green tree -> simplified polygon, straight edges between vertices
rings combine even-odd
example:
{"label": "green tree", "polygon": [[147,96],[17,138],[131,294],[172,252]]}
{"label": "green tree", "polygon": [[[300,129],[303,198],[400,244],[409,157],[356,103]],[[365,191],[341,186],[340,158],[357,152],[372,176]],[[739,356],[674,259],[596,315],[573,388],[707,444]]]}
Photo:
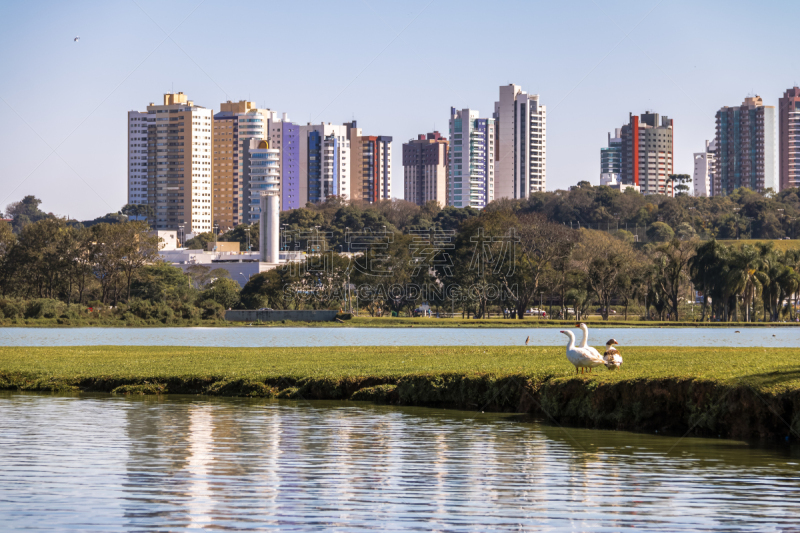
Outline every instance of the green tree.
{"label": "green tree", "polygon": [[201,233],[188,240],[184,244],[185,249],[192,249],[205,250],[209,242],[214,242],[214,235],[210,231],[205,233]]}
{"label": "green tree", "polygon": [[[511,272],[506,268],[499,269],[499,277],[507,291],[507,296],[515,309],[517,318],[523,319],[525,311],[536,299],[541,291],[540,285],[545,272],[554,264],[566,258],[577,242],[577,233],[565,226],[548,221],[543,215],[523,214],[517,218],[518,224],[515,229],[515,235],[519,238],[518,253],[514,255],[515,265]],[[513,222],[509,221],[498,225],[498,229]]]}
{"label": "green tree", "polygon": [[299,277],[300,263],[288,263],[277,268],[254,275],[242,289],[240,295],[242,305],[248,309],[257,309],[265,307],[270,307],[274,309],[286,309],[297,308],[300,298],[298,293],[299,287]]}
{"label": "green tree", "polygon": [[750,306],[760,294],[768,280],[766,274],[761,270],[764,266],[763,259],[755,248],[749,245],[745,245],[732,253],[731,266],[726,282],[733,295],[741,295],[744,301],[745,309],[745,321],[750,322]]}
{"label": "green tree", "polygon": [[654,242],[670,242],[674,237],[674,232],[670,226],[662,222],[654,222],[647,230],[648,238]]}
{"label": "green tree", "polygon": [[698,247],[696,253],[689,261],[688,266],[690,279],[696,288],[702,292],[703,298],[701,321],[705,320],[708,307],[709,297],[713,294],[717,297],[722,297],[722,291],[718,290],[720,281],[724,279],[722,275],[722,268],[728,257],[728,249],[713,239]]}
{"label": "green tree", "polygon": [[675,321],[679,321],[679,306],[681,290],[684,282],[688,279],[688,265],[696,250],[696,244],[692,241],[682,241],[674,239],[669,242],[661,244],[655,248],[655,263],[657,268],[656,285],[671,309],[671,313]]}
{"label": "green tree", "polygon": [[163,262],[156,262],[140,269],[136,274],[131,287],[131,297],[154,302],[175,304],[186,303],[195,299],[196,292],[191,286],[190,278],[179,268]]}
{"label": "green tree", "polygon": [[39,209],[42,201],[31,195],[27,195],[22,200],[8,205],[6,209],[6,216],[11,217],[12,221],[12,228],[15,233],[19,233],[25,225],[47,218],[56,218],[52,213],[47,213]]}
{"label": "green tree", "polygon": [[199,303],[208,300],[212,300],[220,304],[226,309],[230,309],[236,306],[240,300],[240,287],[238,283],[232,279],[223,277],[215,279],[206,290],[202,292],[198,299]]}

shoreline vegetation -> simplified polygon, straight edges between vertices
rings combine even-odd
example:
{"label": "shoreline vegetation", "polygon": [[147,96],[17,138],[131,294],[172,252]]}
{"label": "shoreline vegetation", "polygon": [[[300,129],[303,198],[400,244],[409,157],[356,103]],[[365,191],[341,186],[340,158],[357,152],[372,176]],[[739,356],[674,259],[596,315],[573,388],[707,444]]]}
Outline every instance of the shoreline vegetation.
{"label": "shoreline vegetation", "polygon": [[[222,328],[239,327],[273,327],[364,328],[399,328],[410,327],[433,328],[511,328],[520,329],[574,327],[577,320],[552,320],[533,317],[524,319],[484,318],[480,319],[468,318],[374,317],[354,317],[342,321],[320,322],[287,321],[265,322],[233,322],[222,319],[182,319],[167,323],[157,319],[143,320],[121,320],[113,318],[101,318],[84,317],[76,319],[59,318],[0,319],[0,328],[26,327],[31,328],[79,328],[92,327],[125,328],[165,328],[218,327]],[[800,327],[800,323],[794,322],[714,322],[625,320],[621,317],[604,320],[599,316],[581,319],[590,327],[603,328],[749,328]]]}
{"label": "shoreline vegetation", "polygon": [[[673,322],[796,322],[800,319],[800,240],[800,188],[761,194],[741,188],[729,196],[708,198],[643,196],[582,182],[566,191],[533,194],[526,200],[496,200],[480,210],[439,206],[435,201],[419,206],[400,200],[364,204],[337,197],[281,213],[282,247],[296,252],[287,264],[249,276],[227,263],[254,260],[251,256],[223,255],[208,263],[166,263],[159,251],[164,244],[150,229],[142,213],[139,206],[125,206],[120,213],[81,223],[41,211],[41,201],[30,195],[6,207],[12,223],[0,222],[0,320],[13,326],[30,319],[49,318],[61,325],[118,321],[128,326],[165,325],[202,325],[223,320],[227,309],[344,310],[363,316],[410,316],[452,314],[481,320],[494,315],[512,319],[546,313],[547,318],[587,321],[599,313],[605,321],[620,317],[654,323]],[[241,224],[220,233],[195,235],[182,244],[188,250],[214,248],[218,240],[249,251],[259,242],[260,227]]]}
{"label": "shoreline vegetation", "polygon": [[256,348],[126,347],[95,346],[36,348],[0,347],[0,390],[151,395],[178,394],[259,397],[304,400],[346,400],[515,413],[535,416],[558,425],[783,442],[800,442],[800,348],[667,348],[624,347],[624,367],[617,373],[598,368],[590,374],[576,376],[573,367],[565,360],[563,347],[410,347]]}

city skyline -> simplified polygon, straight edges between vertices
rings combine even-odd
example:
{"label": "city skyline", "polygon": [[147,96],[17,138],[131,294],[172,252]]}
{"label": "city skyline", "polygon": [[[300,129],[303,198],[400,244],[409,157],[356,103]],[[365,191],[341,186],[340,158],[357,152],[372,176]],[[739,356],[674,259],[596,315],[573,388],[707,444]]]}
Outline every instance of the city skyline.
{"label": "city skyline", "polygon": [[[547,190],[563,189],[582,180],[599,183],[599,148],[605,145],[607,134],[631,113],[638,115],[650,109],[676,120],[675,173],[692,174],[693,157],[713,135],[715,111],[757,92],[767,105],[778,106],[778,100],[794,83],[799,63],[791,52],[791,24],[777,16],[785,2],[766,3],[761,11],[776,14],[772,24],[756,26],[733,42],[725,31],[699,21],[720,17],[733,24],[747,20],[738,3],[695,5],[684,2],[612,3],[600,6],[590,1],[574,6],[509,3],[519,16],[505,21],[498,9],[476,3],[424,2],[370,6],[363,3],[320,5],[307,14],[298,6],[271,6],[268,13],[281,21],[270,30],[275,43],[289,42],[264,70],[253,68],[253,56],[232,53],[234,46],[212,40],[219,4],[180,2],[167,6],[146,2],[101,7],[95,3],[55,4],[39,13],[24,4],[6,4],[1,10],[10,27],[2,37],[4,77],[0,82],[0,118],[6,126],[0,136],[3,153],[1,208],[29,193],[41,198],[49,211],[82,219],[118,210],[126,201],[126,135],[121,116],[170,92],[184,91],[199,105],[217,112],[218,102],[248,100],[291,117],[297,124],[329,122],[339,125],[355,119],[364,131],[393,137],[398,147],[424,132],[445,131],[450,107],[479,109],[482,118],[490,118],[498,87],[513,83],[542,98],[548,109]],[[434,35],[441,42],[459,34],[465,23],[479,21],[485,26],[504,27],[505,44],[490,43],[473,54],[481,70],[454,70],[428,57],[417,43]],[[297,34],[317,32],[346,18],[372,48],[341,45],[332,61],[318,63],[320,41],[308,42]],[[653,24],[681,37],[668,42],[648,43],[638,37]],[[403,196],[401,157],[393,158],[393,197]],[[233,3],[231,9],[248,9],[248,17],[267,12],[267,7]],[[238,35],[236,49],[258,46],[260,38]],[[522,30],[532,17],[544,22],[535,35]],[[536,55],[516,52],[533,41],[538,48]],[[631,77],[629,68],[647,64]],[[25,59],[12,51],[25,49]],[[421,76],[407,76],[411,67]]]}

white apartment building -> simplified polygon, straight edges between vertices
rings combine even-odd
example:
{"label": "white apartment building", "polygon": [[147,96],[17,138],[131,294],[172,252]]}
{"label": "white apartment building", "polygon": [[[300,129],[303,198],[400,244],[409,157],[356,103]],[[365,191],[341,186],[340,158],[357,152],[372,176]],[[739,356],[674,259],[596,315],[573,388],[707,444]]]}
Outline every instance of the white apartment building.
{"label": "white apartment building", "polygon": [[496,164],[494,198],[527,198],[531,193],[546,190],[546,106],[541,105],[539,95],[531,95],[522,90],[520,86],[510,84],[499,88],[499,101],[495,102],[494,117],[496,123],[497,141],[495,156]]}
{"label": "white apartment building", "polygon": [[299,162],[300,168],[298,188],[301,206],[308,202],[322,202],[329,196],[342,196],[351,197],[351,175],[350,142],[348,135],[347,126],[324,123],[317,125],[299,126]]}
{"label": "white apartment building", "polygon": [[459,207],[470,207],[481,209],[495,198],[495,172],[494,168],[495,138],[495,120],[491,118],[480,119],[478,111],[469,109],[457,110],[452,107],[449,128],[451,142],[448,181],[448,205]]}
{"label": "white apartment building", "polygon": [[127,204],[148,204],[148,170],[147,165],[148,143],[148,112],[130,111],[128,115],[128,170]]}
{"label": "white apartment building", "polygon": [[152,224],[155,230],[177,230],[182,227],[187,236],[212,230],[211,159],[212,133],[212,112],[189,101],[183,93],[165,93],[162,105],[149,104],[146,112],[128,112],[128,148],[129,152],[128,175],[128,191],[130,203],[146,204],[152,206],[155,214]]}
{"label": "white apartment building", "polygon": [[712,196],[711,188],[716,159],[715,150],[716,152],[716,142],[705,140],[705,152],[697,153],[694,154],[693,189],[694,196],[703,197],[708,197]]}

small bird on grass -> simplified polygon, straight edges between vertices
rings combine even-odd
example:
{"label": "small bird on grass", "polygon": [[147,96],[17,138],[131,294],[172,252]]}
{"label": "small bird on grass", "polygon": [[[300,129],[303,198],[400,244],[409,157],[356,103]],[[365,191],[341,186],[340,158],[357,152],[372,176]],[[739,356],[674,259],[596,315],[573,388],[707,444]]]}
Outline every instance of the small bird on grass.
{"label": "small bird on grass", "polygon": [[623,361],[620,352],[613,346],[618,344],[616,340],[612,338],[606,344],[606,350],[603,358],[605,362],[604,363],[608,370],[616,370],[622,366]]}
{"label": "small bird on grass", "polygon": [[530,338],[529,335],[526,339],[525,343],[526,347],[529,343]]}

